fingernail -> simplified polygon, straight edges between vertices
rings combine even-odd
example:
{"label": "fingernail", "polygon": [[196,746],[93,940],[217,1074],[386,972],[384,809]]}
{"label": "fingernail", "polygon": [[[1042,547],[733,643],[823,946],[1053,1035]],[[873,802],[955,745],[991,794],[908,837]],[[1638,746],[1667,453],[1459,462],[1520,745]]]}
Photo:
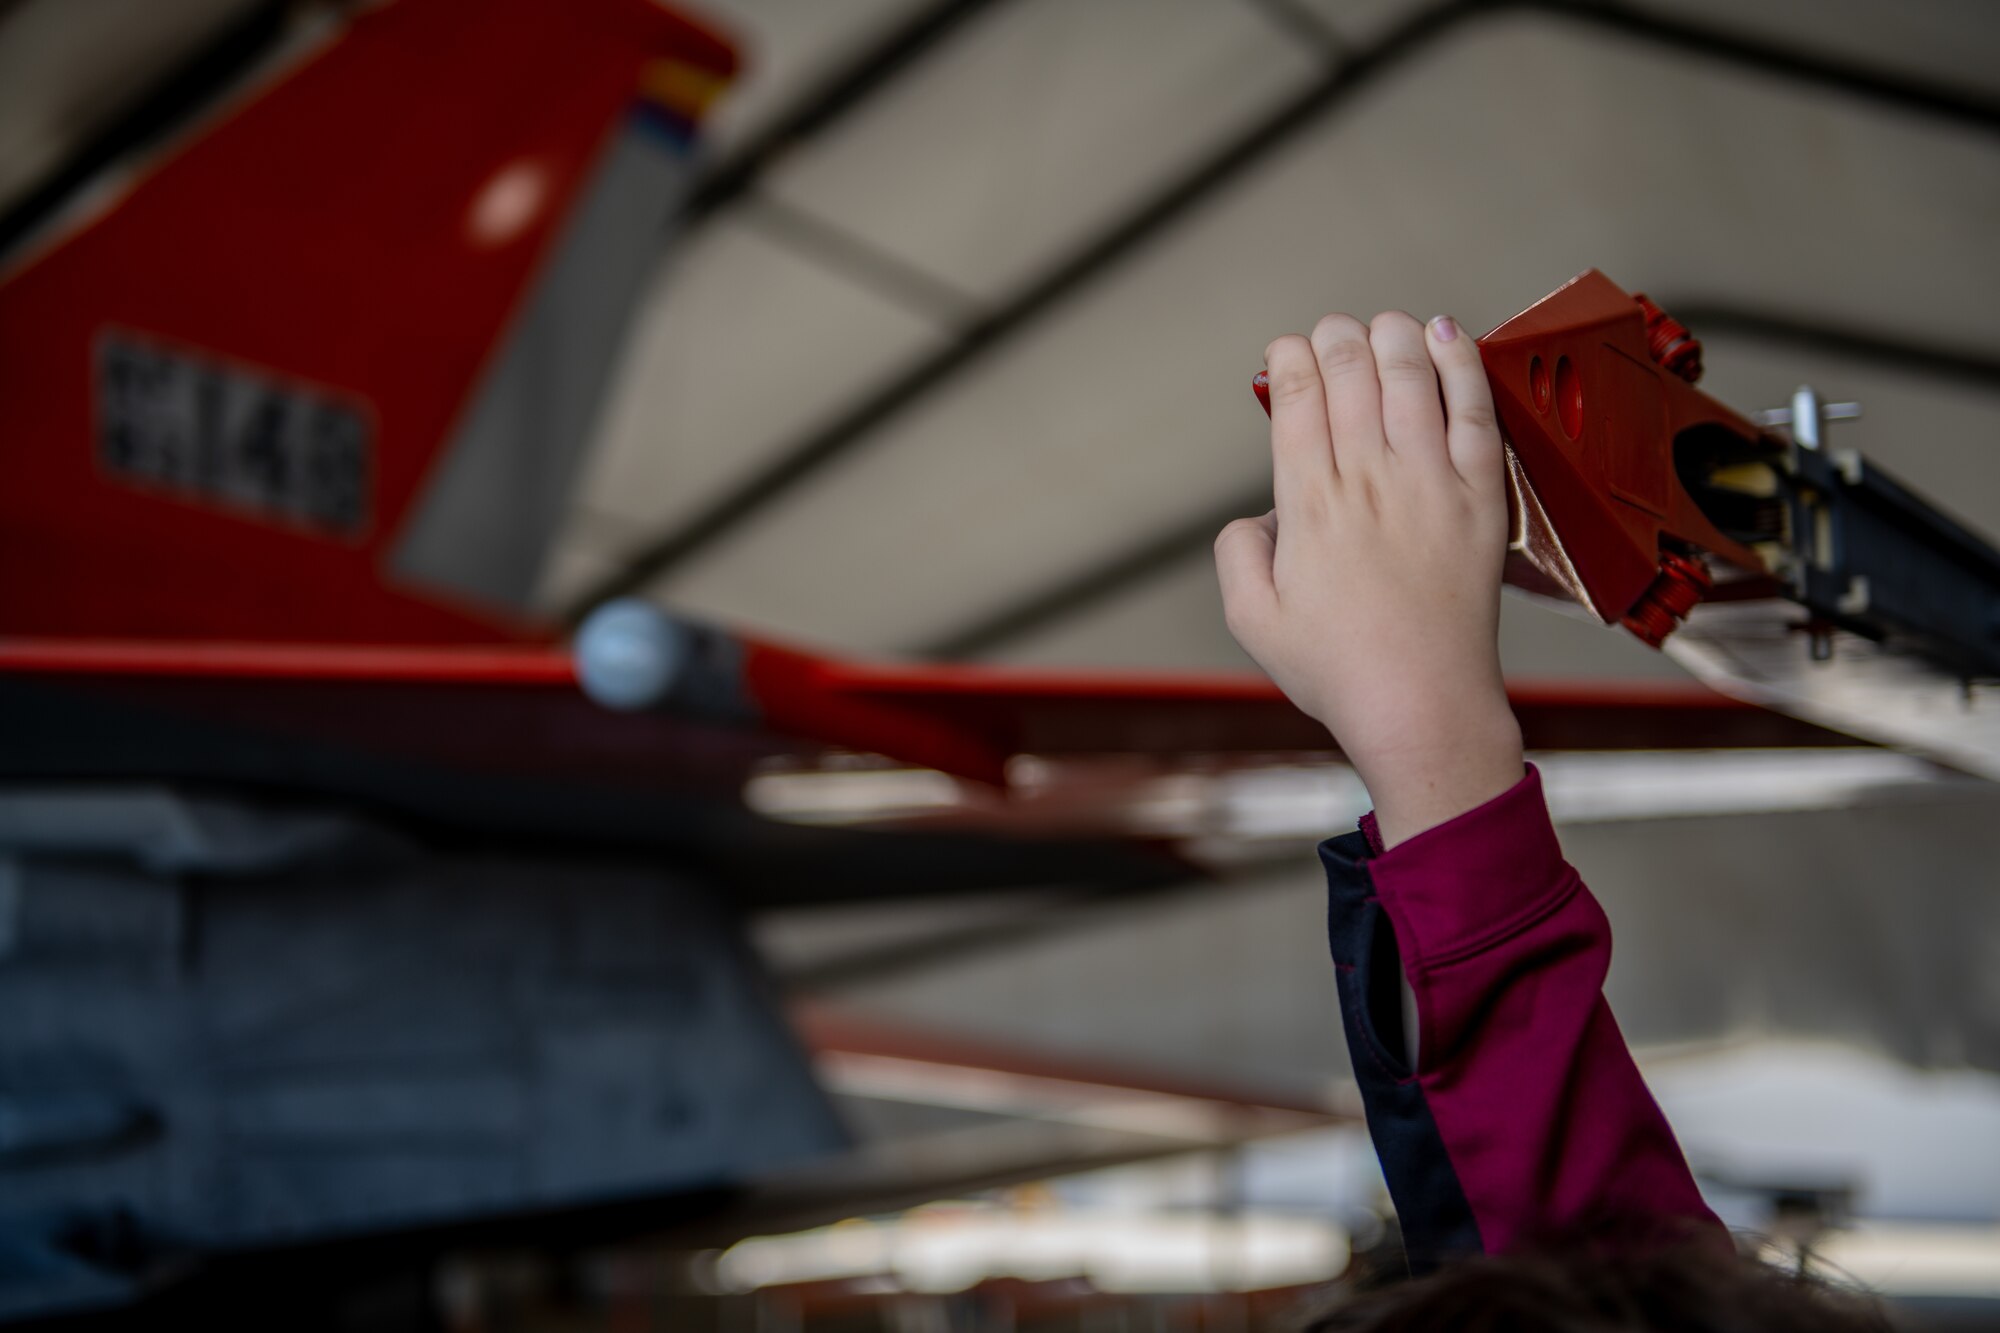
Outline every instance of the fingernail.
{"label": "fingernail", "polygon": [[1449,316],[1440,315],[1431,321],[1431,326],[1435,337],[1441,342],[1448,342],[1454,340],[1458,334],[1458,328],[1454,320]]}

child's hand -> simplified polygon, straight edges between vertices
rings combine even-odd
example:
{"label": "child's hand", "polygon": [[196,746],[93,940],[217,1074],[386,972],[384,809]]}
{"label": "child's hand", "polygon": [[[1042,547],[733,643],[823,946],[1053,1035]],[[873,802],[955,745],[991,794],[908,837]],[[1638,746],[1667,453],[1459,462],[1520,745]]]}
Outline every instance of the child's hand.
{"label": "child's hand", "polygon": [[1366,326],[1345,315],[1328,315],[1307,338],[1283,336],[1267,348],[1276,507],[1271,513],[1230,523],[1216,539],[1216,556],[1227,622],[1237,640],[1301,709],[1327,725],[1371,792],[1382,838],[1390,846],[1495,797],[1523,776],[1522,739],[1504,693],[1497,648],[1498,596],[1507,535],[1503,450],[1486,377],[1474,341],[1445,317],[1426,327],[1405,313],[1385,313]]}

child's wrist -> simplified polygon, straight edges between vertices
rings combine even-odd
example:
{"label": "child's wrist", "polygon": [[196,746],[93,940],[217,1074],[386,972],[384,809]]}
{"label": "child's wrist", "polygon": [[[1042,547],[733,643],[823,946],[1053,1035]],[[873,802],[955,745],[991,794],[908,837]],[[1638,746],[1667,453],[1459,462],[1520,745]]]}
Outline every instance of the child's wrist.
{"label": "child's wrist", "polygon": [[1526,768],[1519,724],[1503,703],[1499,709],[1474,713],[1453,723],[1401,738],[1396,744],[1349,755],[1370,794],[1385,849],[1478,807],[1519,783]]}

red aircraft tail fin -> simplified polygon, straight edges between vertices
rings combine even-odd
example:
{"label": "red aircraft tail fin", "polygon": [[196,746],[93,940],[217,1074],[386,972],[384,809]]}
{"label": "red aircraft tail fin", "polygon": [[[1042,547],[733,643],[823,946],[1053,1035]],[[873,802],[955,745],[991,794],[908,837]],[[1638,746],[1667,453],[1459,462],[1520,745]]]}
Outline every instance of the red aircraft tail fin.
{"label": "red aircraft tail fin", "polygon": [[0,634],[441,643],[535,636],[518,612],[558,516],[642,271],[657,256],[661,224],[688,177],[687,149],[703,109],[735,69],[724,41],[646,0],[403,0],[364,9],[295,66],[147,165],[113,203],[72,224],[0,277],[0,451],[9,466],[0,509]]}

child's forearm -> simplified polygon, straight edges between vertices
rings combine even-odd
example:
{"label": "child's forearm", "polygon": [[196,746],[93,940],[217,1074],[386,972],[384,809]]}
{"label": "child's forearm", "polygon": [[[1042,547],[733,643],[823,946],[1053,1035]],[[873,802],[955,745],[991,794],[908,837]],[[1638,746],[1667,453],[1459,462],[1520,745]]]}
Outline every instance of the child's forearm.
{"label": "child's forearm", "polygon": [[[1497,796],[1388,850],[1365,829],[1321,846],[1331,890],[1330,932],[1346,1035],[1368,1118],[1413,1263],[1419,1269],[1458,1252],[1508,1250],[1596,1225],[1646,1229],[1676,1241],[1694,1234],[1726,1246],[1728,1237],[1704,1204],[1673,1136],[1633,1062],[1601,991],[1612,948],[1603,912],[1560,852],[1532,770]],[[1419,1032],[1407,1035],[1391,982],[1404,976],[1414,994]]]}

